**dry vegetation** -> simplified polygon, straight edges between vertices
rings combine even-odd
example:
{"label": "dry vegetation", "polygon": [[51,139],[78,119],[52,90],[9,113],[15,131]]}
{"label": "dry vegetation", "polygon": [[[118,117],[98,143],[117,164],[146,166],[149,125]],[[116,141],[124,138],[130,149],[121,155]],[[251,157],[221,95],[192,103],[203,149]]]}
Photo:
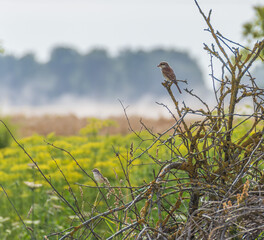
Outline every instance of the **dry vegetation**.
{"label": "dry vegetation", "polygon": [[[21,115],[17,115],[13,116],[10,116],[11,123],[18,127],[18,135],[21,137],[25,137],[30,136],[34,134],[44,135],[45,136],[53,131],[56,135],[65,136],[78,135],[81,128],[85,127],[89,121],[88,118],[79,118],[74,115],[70,115],[58,116],[54,115],[34,116],[28,117]],[[141,120],[155,132],[162,132],[167,129],[171,126],[174,120],[172,119],[161,118],[157,119],[144,118],[133,116],[129,117],[131,125],[135,131],[140,131],[142,128],[140,121]],[[121,116],[119,117],[110,117],[109,120],[114,120],[117,124],[116,126],[112,126],[105,128],[101,131],[101,134],[123,134],[131,133],[125,116]]]}

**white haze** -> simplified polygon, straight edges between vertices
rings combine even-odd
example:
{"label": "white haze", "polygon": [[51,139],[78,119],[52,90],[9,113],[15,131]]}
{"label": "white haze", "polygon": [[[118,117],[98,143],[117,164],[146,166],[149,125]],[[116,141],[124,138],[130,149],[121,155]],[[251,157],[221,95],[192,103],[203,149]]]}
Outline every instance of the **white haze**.
{"label": "white haze", "polygon": [[[7,102],[2,104],[0,107],[0,111],[1,115],[19,115],[21,114],[27,116],[41,116],[49,114],[58,115],[64,115],[73,114],[79,117],[91,117],[106,118],[114,116],[120,116],[124,115],[124,107],[127,115],[131,116],[134,115],[156,119],[163,117],[168,118],[172,116],[168,109],[175,114],[175,110],[171,98],[156,99],[150,96],[146,96],[140,99],[136,102],[129,102],[117,99],[112,101],[104,102],[86,98],[75,97],[71,95],[65,95],[51,104],[46,104],[34,106],[24,105],[22,104],[18,106],[12,105]],[[203,106],[194,98],[183,98],[179,101],[181,108],[183,105],[183,101],[188,106],[198,109]],[[213,96],[202,100],[213,103]]]}

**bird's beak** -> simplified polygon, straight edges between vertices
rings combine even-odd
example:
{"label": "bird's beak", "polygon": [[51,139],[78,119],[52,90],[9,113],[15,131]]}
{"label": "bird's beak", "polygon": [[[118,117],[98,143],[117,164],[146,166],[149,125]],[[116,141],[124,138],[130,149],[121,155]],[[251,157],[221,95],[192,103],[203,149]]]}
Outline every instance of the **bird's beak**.
{"label": "bird's beak", "polygon": [[160,63],[159,65],[156,66],[159,67],[160,67]]}

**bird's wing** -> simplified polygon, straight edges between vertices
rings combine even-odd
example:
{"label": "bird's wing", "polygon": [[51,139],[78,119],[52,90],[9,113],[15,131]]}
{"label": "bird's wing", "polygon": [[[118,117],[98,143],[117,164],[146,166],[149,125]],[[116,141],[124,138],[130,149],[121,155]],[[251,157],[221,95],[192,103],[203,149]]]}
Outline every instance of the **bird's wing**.
{"label": "bird's wing", "polygon": [[167,76],[171,81],[176,80],[176,76],[173,70],[172,69],[168,69],[164,68],[163,70],[163,74]]}

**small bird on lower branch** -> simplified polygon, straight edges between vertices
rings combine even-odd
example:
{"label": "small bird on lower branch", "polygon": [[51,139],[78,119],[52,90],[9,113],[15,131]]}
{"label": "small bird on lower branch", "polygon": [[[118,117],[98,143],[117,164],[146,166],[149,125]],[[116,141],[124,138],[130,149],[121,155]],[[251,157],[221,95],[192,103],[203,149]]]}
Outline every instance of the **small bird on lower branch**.
{"label": "small bird on lower branch", "polygon": [[179,92],[180,92],[180,94],[182,93],[178,85],[177,81],[176,76],[173,70],[169,65],[168,63],[163,61],[163,62],[160,63],[157,67],[161,68],[162,73],[166,81],[169,82],[175,83],[176,87],[177,87]]}
{"label": "small bird on lower branch", "polygon": [[100,184],[100,183],[107,184],[109,183],[108,179],[101,174],[99,170],[95,168],[95,169],[92,170],[94,177],[96,182]]}

